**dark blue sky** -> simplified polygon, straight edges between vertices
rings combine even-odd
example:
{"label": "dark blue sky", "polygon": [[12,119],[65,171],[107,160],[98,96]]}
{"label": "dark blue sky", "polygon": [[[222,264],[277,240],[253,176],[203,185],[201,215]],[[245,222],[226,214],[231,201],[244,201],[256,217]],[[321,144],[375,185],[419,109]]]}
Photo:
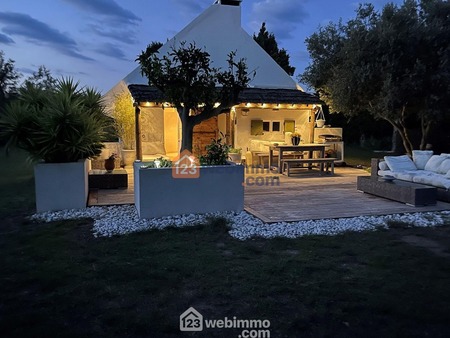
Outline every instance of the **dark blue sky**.
{"label": "dark blue sky", "polygon": [[[0,49],[4,51],[7,57],[16,61],[16,68],[27,76],[36,70],[40,65],[44,65],[56,76],[71,76],[85,85],[93,86],[105,93],[138,65],[134,61],[137,55],[152,41],[164,42],[172,37],[206,8],[212,4],[215,0],[18,0],[1,0],[0,9]],[[291,64],[297,68],[295,76],[303,71],[308,63],[308,55],[304,41],[306,37],[312,34],[320,25],[324,25],[331,21],[336,22],[341,18],[345,21],[353,17],[359,2],[348,0],[242,0],[242,26],[250,34],[257,32],[264,20],[267,24],[268,30],[274,33],[281,47],[285,48],[291,56]],[[403,1],[373,0],[376,9],[381,9],[383,5],[389,2],[400,3]]]}

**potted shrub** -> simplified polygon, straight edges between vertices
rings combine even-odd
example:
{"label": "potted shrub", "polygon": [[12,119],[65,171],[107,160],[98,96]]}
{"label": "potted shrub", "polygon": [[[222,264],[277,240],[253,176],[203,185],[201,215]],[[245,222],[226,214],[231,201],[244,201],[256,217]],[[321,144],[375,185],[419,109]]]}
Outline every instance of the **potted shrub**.
{"label": "potted shrub", "polygon": [[182,152],[179,158],[172,162],[161,158],[149,163],[134,162],[134,184],[135,204],[140,218],[149,218],[183,214],[216,212],[221,211],[242,211],[244,206],[244,167],[227,161],[229,147],[219,140],[215,140],[208,146],[206,155],[196,158],[187,150]]}
{"label": "potted shrub", "polygon": [[20,89],[18,99],[9,105],[0,119],[0,137],[7,141],[6,150],[14,146],[25,150],[29,155],[31,160],[37,162],[35,167],[36,207],[38,212],[54,210],[73,209],[86,207],[88,192],[88,158],[98,156],[103,146],[102,142],[107,123],[101,103],[101,94],[93,89],[82,87],[71,79],[60,79],[53,89],[43,89],[29,83]]}
{"label": "potted shrub", "polygon": [[122,145],[122,156],[124,167],[131,166],[136,158],[136,153],[134,149],[135,139],[135,114],[132,103],[132,98],[129,92],[125,92],[115,96],[114,107],[112,113],[115,129]]}
{"label": "potted shrub", "polygon": [[229,148],[229,151],[228,156],[231,162],[233,162],[237,164],[240,164],[241,162],[242,152],[242,148]]}
{"label": "potted shrub", "polygon": [[105,158],[104,165],[105,169],[108,173],[112,173],[115,168],[116,155],[117,154],[113,153],[106,159]]}
{"label": "potted shrub", "polygon": [[299,145],[299,144],[301,140],[301,135],[299,133],[295,132],[291,134],[291,141],[292,145]]}

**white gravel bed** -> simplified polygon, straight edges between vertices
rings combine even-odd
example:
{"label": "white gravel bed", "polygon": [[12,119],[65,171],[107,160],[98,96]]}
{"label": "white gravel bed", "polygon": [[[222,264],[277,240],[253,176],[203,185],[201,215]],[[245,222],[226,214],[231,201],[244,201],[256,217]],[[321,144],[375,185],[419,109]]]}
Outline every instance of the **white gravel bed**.
{"label": "white gravel bed", "polygon": [[417,227],[435,227],[450,223],[450,211],[397,214],[382,216],[362,216],[350,218],[312,220],[293,222],[266,223],[244,211],[237,213],[231,212],[196,215],[192,214],[188,215],[173,216],[154,219],[140,219],[133,205],[123,205],[121,206],[90,207],[86,209],[39,213],[30,216],[31,220],[43,222],[88,218],[94,219],[93,233],[95,237],[121,235],[153,229],[163,229],[169,227],[185,227],[206,223],[210,217],[222,217],[228,220],[231,236],[240,240],[246,240],[254,237],[271,238],[280,237],[295,238],[310,235],[335,235],[350,231],[356,232],[367,231],[372,231],[382,228],[387,229],[389,221],[401,222]]}

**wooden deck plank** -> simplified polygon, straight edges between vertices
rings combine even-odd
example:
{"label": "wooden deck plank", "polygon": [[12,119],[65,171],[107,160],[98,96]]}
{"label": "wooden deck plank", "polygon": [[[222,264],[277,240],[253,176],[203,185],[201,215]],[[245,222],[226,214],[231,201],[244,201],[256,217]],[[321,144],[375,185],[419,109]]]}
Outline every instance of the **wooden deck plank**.
{"label": "wooden deck plank", "polygon": [[[295,221],[334,218],[343,218],[361,216],[446,210],[450,210],[450,204],[439,202],[434,206],[413,207],[405,204],[362,193],[356,190],[356,177],[362,175],[369,175],[366,171],[347,167],[335,167],[335,176],[320,176],[316,171],[308,174],[289,177],[266,171],[253,174],[250,169],[246,174],[247,179],[260,177],[267,178],[278,177],[279,185],[266,185],[260,186],[247,184],[245,188],[245,210],[267,223],[285,221]],[[99,190],[90,194],[89,205],[99,205],[134,204],[132,170],[129,170],[129,187],[125,189],[119,189]]]}

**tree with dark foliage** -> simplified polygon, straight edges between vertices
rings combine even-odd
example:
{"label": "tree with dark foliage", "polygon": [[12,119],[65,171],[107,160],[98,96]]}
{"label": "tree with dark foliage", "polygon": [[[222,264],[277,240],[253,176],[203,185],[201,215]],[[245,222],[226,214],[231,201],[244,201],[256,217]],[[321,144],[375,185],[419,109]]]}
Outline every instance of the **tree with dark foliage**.
{"label": "tree with dark foliage", "polygon": [[267,31],[265,22],[263,22],[259,32],[257,36],[253,34],[253,39],[276,61],[281,68],[283,68],[288,75],[293,76],[296,68],[291,66],[289,61],[290,57],[287,52],[284,48],[279,49],[278,44],[273,33],[270,33]]}
{"label": "tree with dark foliage", "polygon": [[192,152],[193,130],[195,126],[208,119],[227,111],[238,102],[238,95],[248,84],[250,80],[247,71],[247,66],[244,59],[236,61],[234,52],[230,52],[228,56],[228,69],[224,70],[211,67],[210,54],[192,44],[183,43],[177,48],[173,48],[165,55],[159,55],[157,43],[152,43],[138,58],[142,73],[149,79],[149,85],[157,88],[165,94],[165,99],[176,108],[182,124],[182,136],[181,151],[188,150]]}
{"label": "tree with dark foliage", "polygon": [[[450,14],[450,2],[441,0],[407,0],[400,6],[388,3],[380,13],[375,11],[373,5],[368,4],[358,7],[356,18],[345,23],[333,23],[321,28],[306,40],[312,62],[299,79],[312,86],[332,109],[350,116],[368,113],[377,119],[383,119],[389,122],[401,136],[406,153],[411,153],[415,147],[425,148],[431,137],[433,128],[448,119],[450,99]],[[418,129],[421,135],[419,143],[414,141],[412,129]]]}

